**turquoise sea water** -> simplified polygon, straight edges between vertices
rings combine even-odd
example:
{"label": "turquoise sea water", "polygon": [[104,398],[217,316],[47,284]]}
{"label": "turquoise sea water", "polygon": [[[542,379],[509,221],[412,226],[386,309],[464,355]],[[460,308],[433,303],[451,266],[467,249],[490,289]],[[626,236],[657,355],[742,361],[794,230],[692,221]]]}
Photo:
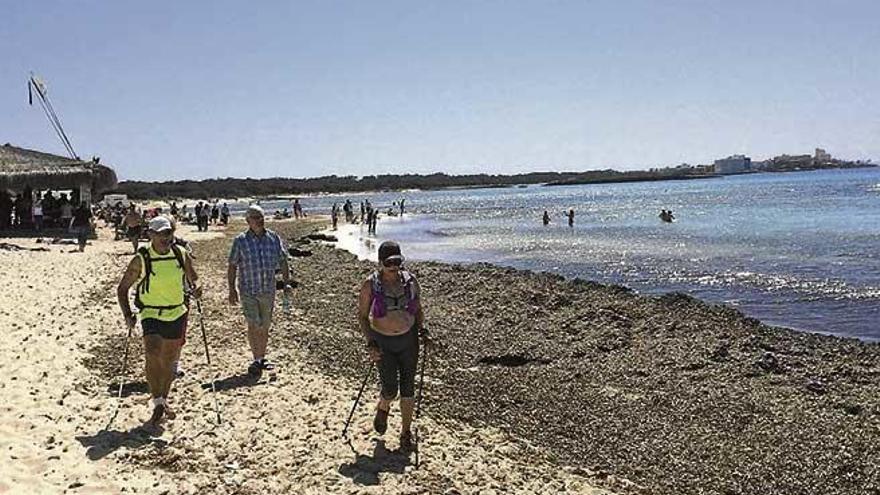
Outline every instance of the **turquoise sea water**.
{"label": "turquoise sea water", "polygon": [[[707,301],[726,303],[768,323],[805,330],[879,340],[880,266],[877,249],[880,238],[880,169],[858,169],[778,174],[758,174],[703,180],[581,186],[454,190],[321,197],[302,200],[306,211],[328,213],[331,203],[349,198],[356,204],[366,197],[384,210],[401,197],[407,197],[407,215],[402,218],[380,217],[375,239],[358,226],[343,226],[338,233],[344,247],[367,258],[381,241],[390,238],[400,242],[408,259],[456,262],[486,262],[622,284],[646,294],[680,290]],[[673,224],[662,223],[657,216],[661,208],[672,209],[678,220]],[[572,207],[576,212],[575,227],[569,228],[563,213]],[[546,208],[553,222],[545,228],[540,220]],[[270,210],[277,206],[268,202],[263,205]]]}

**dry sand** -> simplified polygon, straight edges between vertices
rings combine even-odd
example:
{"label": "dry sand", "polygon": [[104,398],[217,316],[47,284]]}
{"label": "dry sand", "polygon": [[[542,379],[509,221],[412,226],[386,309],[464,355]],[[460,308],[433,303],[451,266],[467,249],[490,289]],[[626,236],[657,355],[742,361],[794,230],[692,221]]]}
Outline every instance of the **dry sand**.
{"label": "dry sand", "polygon": [[[215,366],[205,365],[198,315],[192,317],[183,363],[188,375],[176,382],[171,399],[178,415],[159,436],[150,436],[139,427],[149,414],[139,338],[132,338],[128,378],[118,414],[107,428],[117,403],[115,386],[123,352],[124,328],[115,300],[114,286],[130,258],[128,242],[112,242],[106,228],[84,253],[71,253],[73,246],[48,246],[49,251],[0,251],[0,327],[6,335],[0,344],[0,388],[4,400],[0,410],[0,493],[434,493],[611,493],[598,488],[589,471],[550,464],[540,452],[494,428],[477,429],[454,421],[437,421],[429,415],[418,424],[423,440],[421,466],[414,470],[412,457],[397,452],[398,415],[395,407],[385,439],[370,431],[375,388],[369,387],[351,430],[351,447],[339,438],[358,383],[322,372],[297,348],[271,348],[271,357],[279,363],[278,372],[255,383],[242,376],[249,356],[240,311],[225,304],[225,270],[221,249],[207,254],[196,262],[208,288],[204,303],[205,322]],[[290,337],[334,328],[331,321],[321,330],[305,325],[295,309],[291,315],[279,314],[275,332]],[[214,396],[204,386],[216,374],[222,423],[215,425]],[[197,242],[225,235],[212,229],[210,233],[185,232],[186,237]],[[44,246],[29,239],[7,241],[27,249]],[[604,486],[626,485],[625,480],[604,480]]]}

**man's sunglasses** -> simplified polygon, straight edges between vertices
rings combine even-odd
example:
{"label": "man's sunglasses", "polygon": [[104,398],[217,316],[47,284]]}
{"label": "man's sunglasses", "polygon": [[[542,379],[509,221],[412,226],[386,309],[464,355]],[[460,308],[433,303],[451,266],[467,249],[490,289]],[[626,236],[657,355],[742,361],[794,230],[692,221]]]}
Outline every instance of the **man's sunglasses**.
{"label": "man's sunglasses", "polygon": [[398,258],[394,258],[390,259],[387,259],[382,262],[383,266],[387,267],[398,266],[398,267],[402,265],[402,260]]}

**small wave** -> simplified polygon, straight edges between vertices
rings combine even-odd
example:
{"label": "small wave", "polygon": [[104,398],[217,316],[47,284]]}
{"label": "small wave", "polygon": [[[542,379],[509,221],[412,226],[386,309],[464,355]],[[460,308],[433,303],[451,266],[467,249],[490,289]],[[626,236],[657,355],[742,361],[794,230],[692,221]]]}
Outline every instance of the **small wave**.
{"label": "small wave", "polygon": [[426,230],[425,232],[429,235],[435,237],[439,237],[450,238],[458,236],[454,233],[448,231],[436,230]]}

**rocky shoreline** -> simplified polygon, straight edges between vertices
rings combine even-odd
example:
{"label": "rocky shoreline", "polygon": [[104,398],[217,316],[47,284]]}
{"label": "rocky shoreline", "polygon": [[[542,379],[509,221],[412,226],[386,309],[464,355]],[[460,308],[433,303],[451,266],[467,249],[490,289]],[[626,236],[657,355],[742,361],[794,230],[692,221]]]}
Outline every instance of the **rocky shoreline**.
{"label": "rocky shoreline", "polygon": [[[428,325],[438,342],[430,360],[426,413],[434,417],[496,427],[540,448],[546,458],[587,469],[601,478],[630,480],[627,491],[666,494],[707,493],[865,494],[880,493],[880,345],[771,327],[727,307],[707,304],[679,293],[647,298],[620,287],[482,264],[463,266],[428,262],[409,265],[421,282]],[[356,287],[374,266],[324,243],[308,243],[312,255],[295,262],[296,304],[307,324],[301,334],[290,336],[328,373],[356,377],[363,371],[364,351],[355,324]],[[293,241],[301,237],[281,227],[277,230]]]}

